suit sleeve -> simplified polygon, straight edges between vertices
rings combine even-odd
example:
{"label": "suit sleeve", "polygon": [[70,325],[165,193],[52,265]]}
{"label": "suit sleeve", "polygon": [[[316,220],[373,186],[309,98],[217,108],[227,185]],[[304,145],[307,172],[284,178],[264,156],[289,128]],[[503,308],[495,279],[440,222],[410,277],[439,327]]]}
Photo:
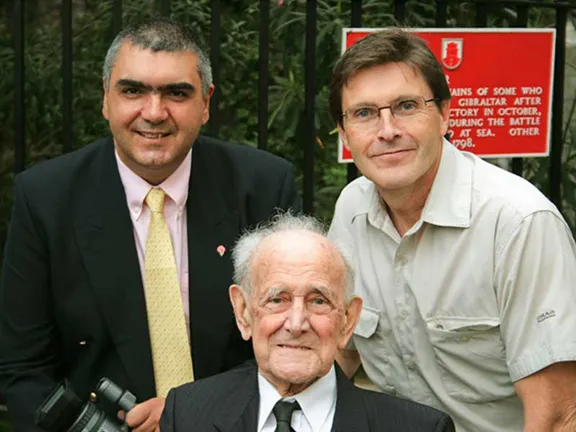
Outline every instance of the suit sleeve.
{"label": "suit sleeve", "polygon": [[443,415],[438,422],[435,429],[433,430],[436,432],[455,432],[455,426],[451,418],[447,415]]}
{"label": "suit sleeve", "polygon": [[175,430],[174,424],[175,406],[175,389],[171,389],[168,394],[165,402],[165,406],[160,420],[160,428],[161,432],[174,432]]}
{"label": "suit sleeve", "polygon": [[21,179],[17,178],[16,183],[15,198],[5,251],[5,255],[0,283],[0,392],[5,398],[15,431],[34,431],[39,429],[34,426],[34,412],[55,384],[55,373],[58,361],[54,338],[54,325],[52,316],[49,281],[49,255],[43,233],[33,215]]}
{"label": "suit sleeve", "polygon": [[286,173],[280,194],[280,207],[284,210],[291,209],[298,214],[302,209],[302,205],[300,197],[296,190],[293,166],[291,164]]}

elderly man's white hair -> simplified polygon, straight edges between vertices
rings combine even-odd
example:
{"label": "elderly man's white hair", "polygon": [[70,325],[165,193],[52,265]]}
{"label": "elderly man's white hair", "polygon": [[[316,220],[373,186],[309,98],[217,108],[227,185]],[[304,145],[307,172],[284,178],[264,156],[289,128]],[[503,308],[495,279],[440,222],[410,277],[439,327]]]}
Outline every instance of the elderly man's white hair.
{"label": "elderly man's white hair", "polygon": [[347,254],[347,251],[335,243],[327,239],[326,235],[326,231],[322,223],[317,219],[313,217],[304,215],[294,215],[289,212],[276,215],[269,223],[259,225],[255,229],[245,232],[239,239],[233,249],[232,254],[234,269],[234,282],[241,287],[248,295],[252,289],[251,273],[253,259],[257,251],[263,240],[272,235],[279,233],[294,231],[308,231],[322,236],[334,246],[336,253],[340,254],[345,266],[346,281],[345,294],[347,303],[353,297],[354,287],[354,274],[350,259]]}

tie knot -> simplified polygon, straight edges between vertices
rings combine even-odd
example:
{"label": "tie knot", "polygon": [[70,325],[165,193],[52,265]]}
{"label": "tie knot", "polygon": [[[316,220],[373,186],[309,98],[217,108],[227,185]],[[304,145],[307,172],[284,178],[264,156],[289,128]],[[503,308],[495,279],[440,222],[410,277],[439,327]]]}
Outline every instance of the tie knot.
{"label": "tie knot", "polygon": [[274,414],[278,423],[284,422],[289,425],[291,422],[291,418],[294,411],[300,409],[300,407],[297,401],[291,402],[280,400],[275,405],[273,409]]}
{"label": "tie knot", "polygon": [[165,196],[165,192],[161,189],[157,188],[152,188],[148,193],[145,199],[146,203],[150,209],[154,213],[163,213],[163,208]]}

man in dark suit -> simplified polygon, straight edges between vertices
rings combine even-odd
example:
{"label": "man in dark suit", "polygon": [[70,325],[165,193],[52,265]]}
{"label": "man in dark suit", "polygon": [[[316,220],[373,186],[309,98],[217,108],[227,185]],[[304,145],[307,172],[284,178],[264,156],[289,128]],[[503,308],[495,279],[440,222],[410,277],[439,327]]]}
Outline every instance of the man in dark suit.
{"label": "man in dark suit", "polygon": [[294,432],[437,431],[454,431],[454,424],[446,414],[417,403],[355,387],[334,362],[337,351],[346,345],[358,321],[363,301],[353,295],[353,275],[349,261],[338,247],[326,239],[323,229],[312,217],[279,215],[269,224],[244,234],[237,243],[233,252],[235,281],[239,284],[230,286],[230,297],[238,326],[245,340],[252,339],[256,362],[206,379],[183,385],[169,392],[160,424],[161,432],[189,431],[216,432]]}
{"label": "man in dark suit", "polygon": [[[0,290],[0,391],[5,397],[16,431],[34,431],[34,411],[58,381],[67,377],[80,397],[86,400],[100,378],[106,376],[136,395],[140,404],[127,414],[128,425],[141,431],[155,430],[165,401],[158,389],[158,375],[150,328],[150,301],[146,301],[148,293],[148,229],[154,216],[147,200],[151,190],[159,190],[164,200],[159,223],[169,246],[170,273],[178,300],[176,319],[182,323],[184,346],[192,363],[181,382],[215,375],[253,358],[252,347],[241,338],[235,325],[227,290],[232,278],[231,249],[241,231],[268,218],[277,210],[297,206],[292,165],[266,152],[199,136],[200,127],[209,119],[209,99],[214,89],[208,58],[190,29],[166,19],[157,19],[124,29],[112,43],[105,60],[103,114],[108,121],[114,138],[99,140],[79,150],[35,166],[16,178],[15,202],[8,236]],[[176,333],[169,327],[163,340]]]}

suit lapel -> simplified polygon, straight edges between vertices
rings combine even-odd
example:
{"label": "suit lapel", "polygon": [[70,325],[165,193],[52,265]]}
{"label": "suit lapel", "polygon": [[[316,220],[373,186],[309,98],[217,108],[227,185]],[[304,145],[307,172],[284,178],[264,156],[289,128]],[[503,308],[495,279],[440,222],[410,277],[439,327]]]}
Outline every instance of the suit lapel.
{"label": "suit lapel", "polygon": [[[255,431],[257,427],[257,421],[260,401],[257,380],[257,365],[253,366],[247,374],[245,380],[236,386],[237,390],[223,400],[221,412],[227,413],[213,423],[218,432],[244,432]],[[335,363],[337,383],[337,399],[333,424],[331,432],[342,432],[357,431],[370,432],[370,425],[368,415],[366,410],[362,393],[344,374],[336,363]]]}
{"label": "suit lapel", "polygon": [[354,430],[363,431],[370,431],[369,421],[364,402],[362,391],[356,387],[345,375],[337,364],[335,363],[337,382],[337,399],[333,424],[332,428],[332,432],[346,432]]}
{"label": "suit lapel", "polygon": [[[79,203],[75,226],[81,255],[101,310],[107,323],[118,353],[131,380],[132,388],[140,397],[148,397],[154,394],[153,372],[150,343],[148,334],[145,302],[141,276],[135,245],[132,222],[128,211],[124,189],[117,169],[112,142],[108,140],[102,147],[93,166],[94,172],[89,172],[83,177],[94,183],[87,187],[77,188],[83,192],[77,199]],[[85,193],[93,189],[94,193]]]}
{"label": "suit lapel", "polygon": [[254,363],[254,366],[249,368],[245,380],[235,387],[237,390],[222,400],[222,404],[221,413],[227,413],[214,421],[214,426],[218,432],[247,432],[256,431],[259,407],[259,395],[257,377],[257,367]]}
{"label": "suit lapel", "polygon": [[192,351],[195,375],[199,378],[215,374],[222,371],[222,364],[228,339],[231,331],[234,327],[233,314],[228,295],[232,272],[231,251],[234,242],[239,232],[239,224],[237,212],[229,209],[227,205],[227,194],[232,192],[221,186],[220,177],[229,175],[222,166],[219,155],[211,151],[210,147],[199,139],[193,146],[192,168],[187,205],[188,251],[189,265],[189,292]]}

